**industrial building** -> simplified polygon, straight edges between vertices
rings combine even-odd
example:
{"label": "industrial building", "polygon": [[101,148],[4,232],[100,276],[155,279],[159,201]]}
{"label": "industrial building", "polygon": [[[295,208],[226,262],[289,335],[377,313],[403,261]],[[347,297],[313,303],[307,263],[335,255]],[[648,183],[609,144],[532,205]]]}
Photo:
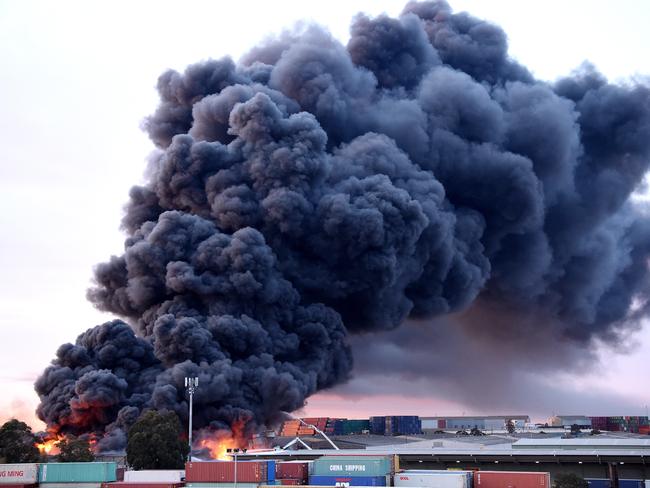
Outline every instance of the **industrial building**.
{"label": "industrial building", "polygon": [[425,432],[430,432],[438,430],[462,430],[475,428],[484,431],[502,431],[509,420],[513,422],[516,429],[522,429],[531,422],[529,415],[496,415],[494,416],[463,416],[421,417],[422,429]]}
{"label": "industrial building", "polygon": [[[378,445],[375,440],[364,448],[344,450],[345,455],[399,455],[400,469],[458,469],[504,471],[529,471],[550,472],[552,478],[559,473],[574,473],[584,478],[608,478],[612,469],[616,469],[619,479],[650,479],[650,440],[629,437],[621,438],[611,438],[600,436],[575,439],[564,439],[559,437],[539,438],[521,438],[515,441],[507,436],[495,436],[461,437],[449,436],[441,439],[430,439],[408,442]],[[243,459],[310,460],[334,453],[331,449],[277,449],[273,450],[250,451],[240,456]],[[358,443],[364,440],[359,436]]]}
{"label": "industrial building", "polygon": [[589,417],[582,415],[559,415],[548,418],[548,425],[551,427],[572,427],[573,425],[577,425],[581,428],[591,428],[592,426],[591,420]]}

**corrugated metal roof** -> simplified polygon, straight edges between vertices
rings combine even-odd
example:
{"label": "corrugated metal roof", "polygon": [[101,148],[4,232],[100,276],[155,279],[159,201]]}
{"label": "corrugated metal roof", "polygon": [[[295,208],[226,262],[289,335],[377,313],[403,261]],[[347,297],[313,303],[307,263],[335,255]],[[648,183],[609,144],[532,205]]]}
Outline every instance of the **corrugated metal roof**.
{"label": "corrugated metal roof", "polygon": [[302,456],[317,457],[327,455],[355,456],[368,455],[386,455],[431,456],[435,457],[444,456],[469,457],[476,456],[486,457],[490,456],[499,457],[515,457],[519,458],[552,457],[556,456],[567,457],[638,457],[650,458],[650,449],[623,450],[619,449],[577,449],[573,450],[555,449],[523,450],[496,448],[491,446],[472,449],[410,449],[406,447],[396,449],[350,450],[335,451],[331,449],[324,450],[274,451],[260,451],[238,456],[243,459],[245,457],[274,457],[278,458]]}
{"label": "corrugated metal roof", "polygon": [[592,448],[599,447],[613,449],[650,449],[650,439],[628,438],[616,438],[595,436],[587,438],[573,438],[569,439],[555,438],[548,438],[520,439],[512,444],[513,449],[547,448],[550,446],[555,446],[559,449]]}

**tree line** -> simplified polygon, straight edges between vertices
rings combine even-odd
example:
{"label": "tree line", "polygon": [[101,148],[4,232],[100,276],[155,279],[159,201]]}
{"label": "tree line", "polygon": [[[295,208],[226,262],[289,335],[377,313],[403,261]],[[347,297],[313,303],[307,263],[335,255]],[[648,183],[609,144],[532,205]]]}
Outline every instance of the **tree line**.
{"label": "tree line", "polygon": [[[189,452],[186,435],[175,412],[150,410],[143,413],[128,431],[126,452],[128,465],[134,469],[182,469]],[[16,419],[11,419],[0,426],[0,464],[31,463],[52,461],[61,462],[90,462],[96,460],[92,449],[90,436],[66,436],[55,444],[58,451],[57,456],[50,456],[40,451],[37,446],[42,440],[40,436],[34,433],[29,425]]]}

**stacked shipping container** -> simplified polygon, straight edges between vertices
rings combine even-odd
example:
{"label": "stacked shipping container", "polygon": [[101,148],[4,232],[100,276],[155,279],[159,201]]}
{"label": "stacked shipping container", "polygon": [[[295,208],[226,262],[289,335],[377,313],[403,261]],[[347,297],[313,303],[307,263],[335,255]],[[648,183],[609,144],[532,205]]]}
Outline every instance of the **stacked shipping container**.
{"label": "stacked shipping container", "polygon": [[370,417],[369,426],[370,433],[378,435],[416,435],[422,433],[422,427],[420,419],[418,416],[388,416],[384,417]]}
{"label": "stacked shipping container", "polygon": [[297,436],[300,425],[301,425],[299,420],[286,420],[283,424],[280,434],[281,436],[292,437]]}
{"label": "stacked shipping container", "polygon": [[[326,429],[328,420],[327,416],[322,418],[306,418],[302,419],[305,424],[312,425],[317,429],[323,431]],[[298,431],[298,435],[316,435],[316,429],[307,426],[307,425],[302,424]]]}
{"label": "stacked shipping container", "polygon": [[230,461],[215,461],[211,462],[186,462],[185,479],[187,487],[200,488],[228,488],[236,481],[239,488],[248,488],[248,485],[255,486],[262,484],[273,484],[275,481],[275,461],[240,461],[236,462]]}
{"label": "stacked shipping container", "polygon": [[340,456],[325,456],[313,461],[309,478],[309,485],[332,486],[390,486],[391,477],[396,467],[396,456],[348,456],[342,455]]}
{"label": "stacked shipping container", "polygon": [[370,429],[370,434],[381,435],[386,435],[386,417],[370,417],[369,421]]}
{"label": "stacked shipping container", "polygon": [[330,418],[327,423],[324,432],[329,435],[343,435],[343,423],[346,419],[338,419]]}
{"label": "stacked shipping container", "polygon": [[343,435],[357,434],[361,434],[365,432],[369,432],[370,428],[370,424],[369,420],[344,420],[342,424]]}
{"label": "stacked shipping container", "polygon": [[590,417],[592,429],[619,432],[626,432],[647,434],[650,433],[650,423],[647,416],[613,416],[611,417]]}
{"label": "stacked shipping container", "polygon": [[[330,419],[326,417],[321,418],[306,418],[302,419],[303,423],[299,420],[295,419],[285,421],[282,425],[279,434],[285,437],[290,437],[310,435],[314,435],[317,433],[316,428],[322,431],[326,431]],[[311,425],[315,427],[309,427],[308,425]]]}
{"label": "stacked shipping container", "polygon": [[282,485],[303,485],[307,483],[309,474],[309,468],[310,462],[304,461],[288,461],[286,462],[282,462],[276,463],[276,468],[275,477],[277,482]]}
{"label": "stacked shipping container", "polygon": [[329,419],[325,431],[326,434],[341,435],[353,435],[366,433],[370,431],[370,421],[363,419]]}

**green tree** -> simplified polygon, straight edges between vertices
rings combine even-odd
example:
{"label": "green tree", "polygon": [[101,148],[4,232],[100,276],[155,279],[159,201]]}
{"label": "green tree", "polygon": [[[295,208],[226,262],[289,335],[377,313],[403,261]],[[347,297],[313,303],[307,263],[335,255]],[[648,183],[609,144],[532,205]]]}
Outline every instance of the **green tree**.
{"label": "green tree", "polygon": [[189,451],[187,443],[183,438],[183,430],[177,415],[173,412],[152,410],[143,413],[128,432],[127,443],[127,463],[136,470],[145,469],[182,469]]}
{"label": "green tree", "polygon": [[509,434],[512,434],[516,432],[515,424],[512,419],[508,419],[505,424],[506,430]]}
{"label": "green tree", "polygon": [[40,454],[36,445],[37,439],[28,425],[15,419],[11,419],[0,427],[0,457],[6,463],[31,463],[40,461]]}
{"label": "green tree", "polygon": [[80,438],[70,437],[60,441],[55,446],[59,448],[60,452],[56,459],[60,462],[91,462],[95,460],[95,457],[91,449],[89,441],[85,438]]}
{"label": "green tree", "polygon": [[557,475],[556,474],[553,484],[553,488],[588,488],[588,482],[581,477],[575,474],[571,473],[562,473]]}

